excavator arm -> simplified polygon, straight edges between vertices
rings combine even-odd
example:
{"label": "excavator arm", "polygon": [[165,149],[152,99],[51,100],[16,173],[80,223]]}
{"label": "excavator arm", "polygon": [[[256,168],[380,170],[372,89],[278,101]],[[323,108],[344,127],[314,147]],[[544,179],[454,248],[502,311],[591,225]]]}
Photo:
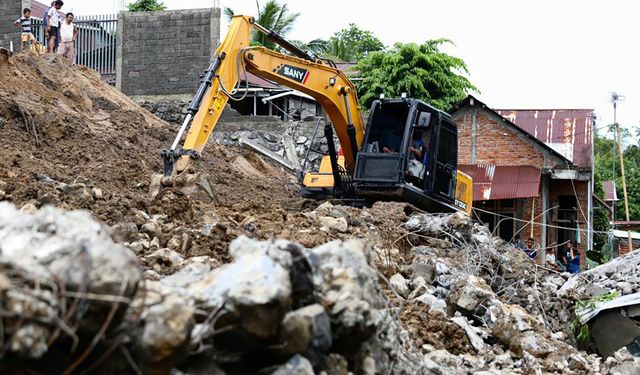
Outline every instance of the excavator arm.
{"label": "excavator arm", "polygon": [[[341,70],[323,63],[310,55],[292,45],[274,33],[255,23],[252,17],[236,16],[232,19],[227,35],[215,53],[214,58],[202,79],[198,90],[188,109],[188,114],[171,148],[163,151],[165,177],[170,177],[185,170],[193,160],[200,156],[224,109],[231,95],[235,93],[242,78],[249,72],[312,96],[324,109],[336,133],[343,151],[346,171],[352,172],[355,165],[355,157],[364,139],[364,126],[355,87]],[[250,47],[250,32],[261,32],[296,56],[284,54],[262,47]],[[182,148],[178,147],[184,133],[191,121],[190,126]]]}

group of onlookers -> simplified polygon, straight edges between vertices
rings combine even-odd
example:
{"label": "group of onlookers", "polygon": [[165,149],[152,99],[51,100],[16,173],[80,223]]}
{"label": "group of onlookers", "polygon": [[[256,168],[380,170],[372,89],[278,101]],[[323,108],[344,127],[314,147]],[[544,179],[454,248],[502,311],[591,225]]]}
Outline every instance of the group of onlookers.
{"label": "group of onlookers", "polygon": [[564,272],[577,273],[581,271],[581,257],[576,245],[575,241],[568,241],[563,244],[545,249],[541,249],[539,245],[535,242],[534,238],[529,238],[525,244],[517,234],[512,240],[512,245],[517,249],[522,251],[539,264],[560,272]]}
{"label": "group of onlookers", "polygon": [[[51,5],[43,16],[44,38],[44,44],[48,53],[60,53],[72,64],[74,63],[75,53],[75,44],[78,34],[78,27],[73,23],[74,17],[74,13],[67,13],[63,19],[60,11],[64,3],[60,0],[56,0],[51,3]],[[37,54],[40,55],[40,45],[32,32],[32,24],[31,11],[28,7],[23,10],[23,16],[13,23],[21,29],[21,52],[25,50],[27,43],[33,43]]]}

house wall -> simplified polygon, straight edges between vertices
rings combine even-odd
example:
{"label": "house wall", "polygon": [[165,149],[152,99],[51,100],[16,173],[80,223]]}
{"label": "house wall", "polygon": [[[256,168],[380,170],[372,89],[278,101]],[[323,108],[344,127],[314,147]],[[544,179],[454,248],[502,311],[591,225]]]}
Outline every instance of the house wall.
{"label": "house wall", "polygon": [[498,166],[532,166],[539,169],[546,168],[551,168],[562,163],[559,158],[546,154],[541,146],[534,144],[533,141],[511,126],[505,123],[499,123],[496,118],[480,108],[472,108],[454,113],[453,117],[458,127],[459,164],[492,164]]}
{"label": "house wall", "polygon": [[206,70],[219,43],[220,25],[220,8],[203,9],[178,10],[149,12],[122,12],[118,15],[117,68],[117,77],[116,86],[127,95],[137,97],[159,96],[169,98],[193,94],[197,88],[202,73]]}
{"label": "house wall", "polygon": [[14,0],[0,0],[0,47],[3,48],[9,49],[11,40],[13,44],[14,51],[18,51],[20,47],[20,30],[12,24],[12,23],[22,15],[22,2]]}
{"label": "house wall", "polygon": [[[492,164],[498,166],[532,166],[542,170],[562,166],[563,162],[557,157],[550,154],[511,126],[502,122],[482,108],[471,107],[457,111],[452,115],[458,126],[458,163],[463,164]],[[547,209],[558,205],[560,195],[574,196],[574,190],[571,180],[558,180],[550,179],[548,175],[542,174],[540,189],[540,195],[536,197],[516,199],[514,211],[517,219],[531,221],[533,211],[533,221],[540,223],[547,223],[546,231],[542,225],[516,221],[514,226],[523,239],[530,237],[533,231],[533,238],[540,244],[550,246],[558,241],[558,229],[549,226],[564,226],[568,224],[553,222],[553,210],[549,210],[546,214],[542,214],[544,210],[542,195],[543,181],[548,181],[548,200]],[[586,217],[588,215],[587,188],[588,181],[573,181],[579,204]],[[577,218],[581,231],[581,242],[578,246],[584,262],[588,238],[586,231],[587,225],[586,221],[578,209]]]}

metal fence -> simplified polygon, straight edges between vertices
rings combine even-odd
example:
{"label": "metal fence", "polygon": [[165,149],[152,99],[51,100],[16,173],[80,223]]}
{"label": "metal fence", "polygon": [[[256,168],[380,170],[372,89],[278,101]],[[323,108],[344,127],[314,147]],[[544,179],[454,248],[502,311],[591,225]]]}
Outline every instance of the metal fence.
{"label": "metal fence", "polygon": [[[76,16],[74,22],[78,28],[78,37],[75,44],[75,63],[79,65],[83,65],[96,70],[100,73],[104,80],[111,84],[115,84],[116,78],[116,67],[117,15],[96,15],[94,16]],[[44,42],[45,38],[45,33],[43,20],[33,19],[32,31],[36,37],[40,42]]]}

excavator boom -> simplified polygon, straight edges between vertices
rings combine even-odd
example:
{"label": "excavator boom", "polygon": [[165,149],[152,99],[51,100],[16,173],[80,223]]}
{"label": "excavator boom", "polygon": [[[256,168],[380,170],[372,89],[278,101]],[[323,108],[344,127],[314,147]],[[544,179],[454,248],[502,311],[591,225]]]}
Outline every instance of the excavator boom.
{"label": "excavator boom", "polygon": [[[200,156],[229,100],[241,100],[248,92],[248,72],[309,95],[321,105],[328,118],[324,129],[329,155],[323,158],[319,172],[305,175],[302,184],[302,195],[315,198],[337,198],[359,203],[378,200],[404,200],[430,211],[437,211],[471,210],[472,180],[457,170],[457,128],[449,115],[418,100],[406,98],[388,101],[375,101],[370,113],[366,130],[354,84],[332,62],[319,59],[291,44],[275,33],[256,23],[252,17],[234,16],[231,21],[228,32],[215,54],[187,111],[187,115],[170,149],[163,150],[164,176],[158,180],[170,182],[184,175],[209,191],[209,183],[184,173],[192,161]],[[285,54],[262,47],[250,45],[251,32],[261,32],[289,53]],[[342,155],[338,156],[334,140],[334,130],[340,144]],[[152,195],[157,194],[154,187],[157,177],[152,182]],[[181,148],[180,143],[188,128],[186,136]],[[247,85],[243,91],[241,84],[243,80]]]}
{"label": "excavator boom", "polygon": [[[311,96],[321,104],[334,127],[345,157],[345,166],[347,171],[352,171],[355,164],[355,155],[363,140],[364,126],[355,87],[341,70],[322,63],[284,40],[276,34],[255,23],[253,18],[245,16],[235,16],[232,20],[226,37],[217,50],[210,66],[204,75],[197,93],[188,110],[188,114],[170,150],[163,151],[165,162],[164,175],[169,176],[184,171],[193,159],[198,158],[212,133],[221,114],[243,75],[250,72],[256,75],[295,89]],[[252,28],[262,32],[297,56],[287,55],[261,47],[250,47],[250,35]],[[177,147],[191,119],[193,119],[182,148]]]}

